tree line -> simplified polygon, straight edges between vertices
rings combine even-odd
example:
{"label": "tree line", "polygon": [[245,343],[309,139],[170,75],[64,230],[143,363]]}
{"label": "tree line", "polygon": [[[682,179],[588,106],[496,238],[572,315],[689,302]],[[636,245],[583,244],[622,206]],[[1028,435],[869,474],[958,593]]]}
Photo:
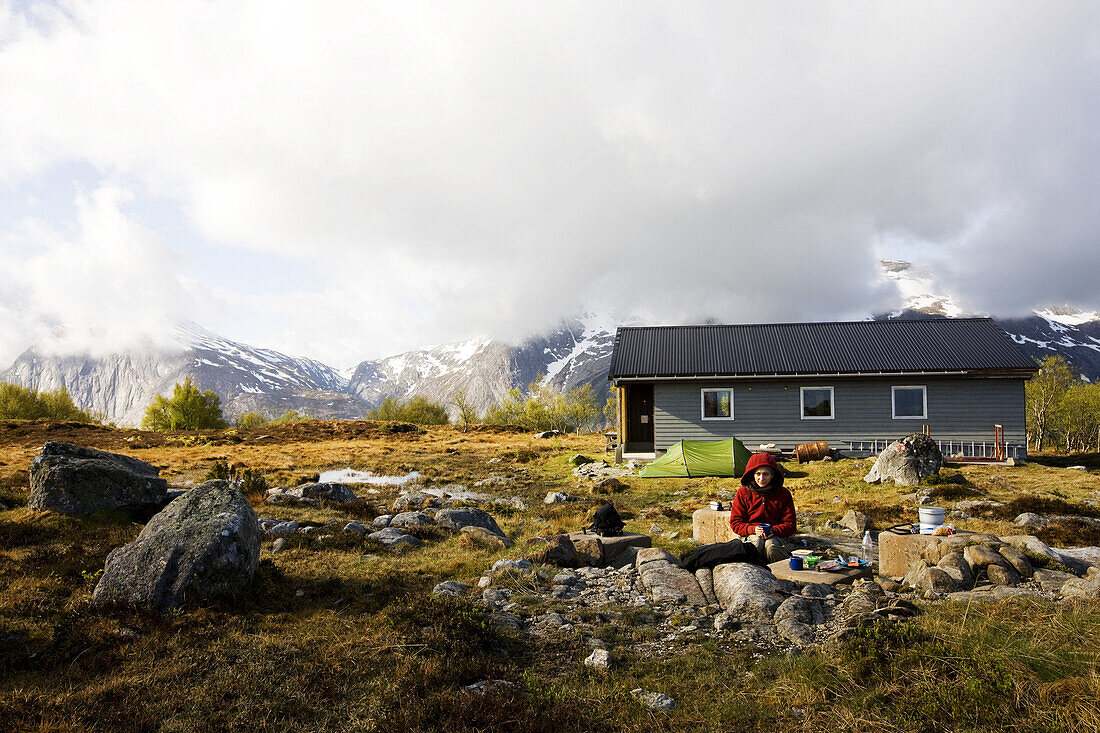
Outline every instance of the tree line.
{"label": "tree line", "polygon": [[[535,379],[524,394],[518,387],[509,391],[504,400],[479,414],[465,389],[457,389],[446,403],[415,394],[408,398],[387,397],[365,415],[370,420],[406,422],[421,425],[442,425],[451,423],[449,407],[453,407],[457,422],[465,428],[470,424],[514,425],[531,430],[585,431],[599,428],[604,422],[614,420],[613,399],[601,409],[593,385],[585,384],[560,393],[547,386],[540,377]],[[157,396],[147,409],[141,427],[151,430],[193,430],[226,428],[228,424],[222,413],[220,399],[212,390],[201,391],[187,378],[182,384],[176,383],[171,397]],[[257,412],[249,412],[238,417],[234,424],[238,427],[251,428],[306,419],[294,411],[290,411],[272,420]]]}
{"label": "tree line", "polygon": [[1039,361],[1040,373],[1025,385],[1025,409],[1028,446],[1039,450],[1055,448],[1071,452],[1100,451],[1100,384],[1093,384],[1080,377],[1062,356],[1048,356]]}

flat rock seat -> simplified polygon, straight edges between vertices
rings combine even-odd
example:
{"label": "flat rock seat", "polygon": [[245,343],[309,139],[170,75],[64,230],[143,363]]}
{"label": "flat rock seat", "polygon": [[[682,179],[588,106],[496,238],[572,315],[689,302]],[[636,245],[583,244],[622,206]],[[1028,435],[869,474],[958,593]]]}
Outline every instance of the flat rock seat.
{"label": "flat rock seat", "polygon": [[769,564],[768,568],[778,579],[791,581],[803,584],[815,583],[833,586],[849,584],[858,578],[865,578],[869,579],[873,577],[872,566],[848,567],[831,571],[803,570],[792,570],[788,559]]}

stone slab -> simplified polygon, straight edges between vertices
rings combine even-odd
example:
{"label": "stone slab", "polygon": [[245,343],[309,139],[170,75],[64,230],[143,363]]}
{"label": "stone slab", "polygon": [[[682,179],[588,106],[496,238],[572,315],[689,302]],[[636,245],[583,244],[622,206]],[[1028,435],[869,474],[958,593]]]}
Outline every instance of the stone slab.
{"label": "stone slab", "polygon": [[852,582],[858,578],[865,578],[869,579],[873,577],[873,571],[871,566],[849,567],[832,571],[802,570],[791,570],[789,560],[781,560],[768,565],[769,570],[778,578],[804,584],[819,583],[831,586],[844,585]]}
{"label": "stone slab", "polygon": [[[886,577],[899,578],[903,577],[909,572],[911,565],[922,558],[922,552],[925,546],[932,542],[944,539],[933,535],[915,534],[896,534],[892,532],[883,532],[878,535],[879,557],[879,574]],[[956,535],[973,534],[965,531],[958,531]]]}
{"label": "stone slab", "polygon": [[620,554],[629,547],[647,548],[652,546],[652,538],[648,535],[636,533],[625,533],[619,536],[611,537],[602,537],[595,534],[583,532],[575,532],[568,534],[576,549],[579,564],[597,567],[604,567],[608,565]]}
{"label": "stone slab", "polygon": [[718,511],[707,509],[698,509],[692,514],[693,534],[693,539],[700,544],[708,544],[728,542],[737,537],[729,525],[730,510],[722,510]]}

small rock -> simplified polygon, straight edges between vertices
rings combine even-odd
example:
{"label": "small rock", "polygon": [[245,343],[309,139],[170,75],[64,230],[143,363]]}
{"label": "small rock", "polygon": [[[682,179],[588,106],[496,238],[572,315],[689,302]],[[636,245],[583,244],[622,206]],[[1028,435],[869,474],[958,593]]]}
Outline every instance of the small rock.
{"label": "small rock", "polygon": [[584,666],[600,671],[606,671],[610,666],[610,654],[606,649],[596,648],[584,661]]}
{"label": "small rock", "polygon": [[576,454],[570,459],[570,463],[574,466],[578,466],[593,462],[593,460],[581,454]]}
{"label": "small rock", "polygon": [[547,504],[561,503],[568,502],[570,499],[567,494],[560,492],[549,492],[544,499],[544,503]]}
{"label": "small rock", "polygon": [[418,546],[422,543],[420,539],[412,535],[407,534],[398,528],[392,527],[386,528],[369,534],[368,538],[382,543],[385,547],[389,548],[403,545],[413,547]]}
{"label": "small rock", "polygon": [[850,508],[839,522],[842,526],[851,530],[855,533],[862,536],[865,531],[870,527],[870,518],[865,514]]}
{"label": "small rock", "polygon": [[675,700],[668,696],[661,693],[644,691],[640,687],[631,691],[631,694],[647,707],[653,710],[662,711],[671,711],[676,708],[676,704]]}
{"label": "small rock", "polygon": [[507,571],[518,572],[528,571],[532,569],[532,564],[526,559],[513,560],[509,559],[500,559],[495,562],[492,567],[490,572],[494,574]]}
{"label": "small rock", "polygon": [[512,540],[502,535],[491,532],[483,527],[473,526],[466,526],[461,529],[461,533],[479,546],[491,549],[503,548],[506,549],[511,548],[514,544]]}
{"label": "small rock", "polygon": [[372,527],[375,529],[383,529],[389,526],[393,516],[388,514],[383,514],[376,517],[372,520]]}
{"label": "small rock", "polygon": [[653,523],[649,529],[649,534],[663,534],[663,529],[658,525]]}
{"label": "small rock", "polygon": [[1051,521],[1037,514],[1029,512],[1019,514],[1013,521],[1015,525],[1027,528],[1039,528],[1048,526]]}
{"label": "small rock", "polygon": [[390,527],[405,528],[414,528],[434,525],[436,523],[434,518],[425,513],[417,511],[411,511],[396,514],[390,522]]}
{"label": "small rock", "polygon": [[600,481],[594,485],[592,491],[597,494],[603,494],[620,493],[630,487],[616,478],[612,477],[608,477]]}
{"label": "small rock", "polygon": [[453,580],[448,580],[438,584],[433,588],[432,595],[461,596],[468,590],[468,586]]}
{"label": "small rock", "polygon": [[511,688],[515,686],[514,683],[505,680],[497,679],[484,680],[465,686],[465,690],[471,693],[479,695],[484,695],[493,689],[504,688]]}
{"label": "small rock", "polygon": [[367,528],[359,522],[355,521],[349,521],[343,528],[343,532],[354,533],[360,536],[365,536],[367,533]]}
{"label": "small rock", "polygon": [[281,537],[272,542],[272,551],[274,554],[278,554],[284,551],[288,543],[287,538]]}

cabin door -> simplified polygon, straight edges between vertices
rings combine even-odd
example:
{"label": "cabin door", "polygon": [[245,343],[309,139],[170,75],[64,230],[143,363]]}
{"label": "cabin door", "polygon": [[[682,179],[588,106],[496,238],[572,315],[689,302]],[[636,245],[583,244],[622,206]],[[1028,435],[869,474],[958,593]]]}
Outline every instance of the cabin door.
{"label": "cabin door", "polygon": [[653,453],[655,445],[654,440],[654,389],[652,384],[625,385],[625,407],[626,405],[624,453]]}

